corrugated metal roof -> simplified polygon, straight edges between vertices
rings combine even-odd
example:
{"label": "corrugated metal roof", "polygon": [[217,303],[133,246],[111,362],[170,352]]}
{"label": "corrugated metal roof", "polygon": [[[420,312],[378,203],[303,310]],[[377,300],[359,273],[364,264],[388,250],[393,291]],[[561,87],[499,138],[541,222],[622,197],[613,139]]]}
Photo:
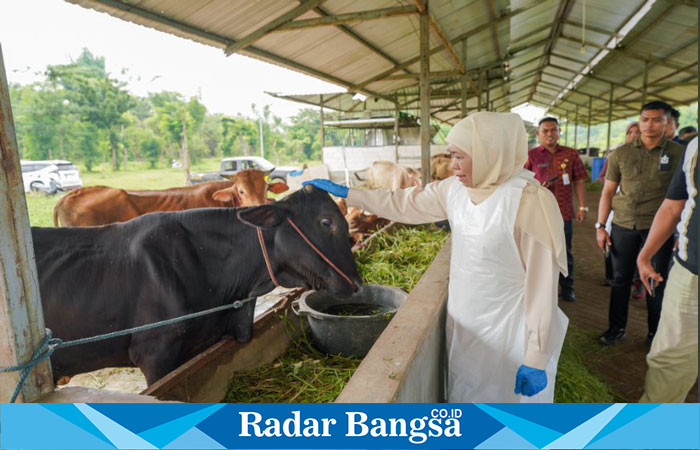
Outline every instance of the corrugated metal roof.
{"label": "corrugated metal roof", "polygon": [[[434,117],[451,123],[461,116],[461,64],[468,72],[468,110],[477,109],[481,77],[487,78],[489,101],[494,110],[505,111],[526,101],[549,108],[554,114],[587,117],[590,101],[592,123],[607,122],[609,93],[612,87],[614,101],[612,118],[633,116],[641,105],[645,66],[647,71],[647,100],[659,98],[677,105],[697,101],[697,6],[690,0],[430,0],[431,30],[430,37],[431,107]],[[123,19],[223,49],[237,52],[321,78],[377,100],[374,105],[391,111],[396,103],[409,110],[418,106],[419,41],[418,0],[187,0],[67,0]],[[354,111],[370,102],[352,101],[352,94],[339,96],[336,108]],[[295,100],[318,104],[312,98],[292,96]],[[466,46],[466,61],[455,62],[462,58],[462,45]],[[440,36],[447,40],[452,48],[446,49]],[[486,93],[482,90],[482,103],[486,104]]]}

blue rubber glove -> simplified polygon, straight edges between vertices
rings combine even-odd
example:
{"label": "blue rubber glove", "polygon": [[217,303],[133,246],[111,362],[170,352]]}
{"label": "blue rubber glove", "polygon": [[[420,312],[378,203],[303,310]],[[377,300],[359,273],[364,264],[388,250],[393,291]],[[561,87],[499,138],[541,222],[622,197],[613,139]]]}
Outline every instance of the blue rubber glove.
{"label": "blue rubber glove", "polygon": [[302,175],[304,171],[303,169],[298,169],[300,170],[297,170],[289,172],[289,175],[292,176],[298,176]]}
{"label": "blue rubber glove", "polygon": [[331,194],[338,197],[346,198],[348,194],[349,189],[345,186],[334,183],[327,179],[315,179],[303,182],[302,185],[310,184]]}
{"label": "blue rubber glove", "polygon": [[543,370],[521,365],[517,371],[515,385],[515,394],[521,394],[527,396],[533,396],[543,390],[547,385],[547,379],[546,372]]}

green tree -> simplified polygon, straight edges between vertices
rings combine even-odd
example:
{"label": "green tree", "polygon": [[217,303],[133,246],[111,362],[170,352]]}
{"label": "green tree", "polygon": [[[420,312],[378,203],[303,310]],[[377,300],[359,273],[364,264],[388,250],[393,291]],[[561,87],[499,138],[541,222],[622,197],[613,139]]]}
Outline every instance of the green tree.
{"label": "green tree", "polygon": [[213,157],[219,155],[222,135],[222,116],[218,113],[213,115],[206,115],[203,121],[201,132],[202,139],[207,151],[206,156]]}
{"label": "green tree", "polygon": [[147,138],[141,142],[141,150],[144,155],[148,161],[151,168],[155,168],[158,161],[160,157],[162,146],[161,141],[154,136]]}
{"label": "green tree", "polygon": [[321,158],[320,125],[320,115],[317,110],[309,108],[304,108],[295,115],[291,117],[291,125],[287,128],[288,140],[294,149],[294,156],[301,160],[316,160]]}
{"label": "green tree", "polygon": [[[88,171],[92,171],[93,167],[98,163],[100,155],[100,142],[104,141],[100,135],[100,131],[97,126],[89,122],[77,122],[75,129],[77,139],[76,140],[77,144],[80,146],[82,159],[85,166]],[[101,134],[105,134],[103,130]]]}
{"label": "green tree", "polygon": [[132,105],[132,97],[124,88],[124,83],[109,77],[105,70],[104,58],[94,56],[86,48],[76,61],[70,64],[49,66],[47,72],[48,78],[58,89],[62,89],[73,110],[82,120],[90,123],[99,129],[104,131],[108,139],[112,154],[112,170],[118,170],[120,157],[118,153],[119,131],[120,126],[124,124],[123,115]]}
{"label": "green tree", "polygon": [[222,151],[224,156],[241,155],[253,155],[258,147],[258,131],[256,122],[240,116],[236,118],[226,117],[222,117],[222,132],[221,145]]}

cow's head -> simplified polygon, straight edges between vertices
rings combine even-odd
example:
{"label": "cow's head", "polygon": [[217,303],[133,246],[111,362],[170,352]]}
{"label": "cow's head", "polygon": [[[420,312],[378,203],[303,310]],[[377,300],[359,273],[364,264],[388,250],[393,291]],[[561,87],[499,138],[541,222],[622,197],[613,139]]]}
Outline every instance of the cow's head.
{"label": "cow's head", "polygon": [[441,180],[448,178],[454,175],[454,172],[451,166],[452,162],[450,154],[437,154],[432,157],[431,162],[431,177],[432,181]]}
{"label": "cow's head", "polygon": [[264,171],[253,169],[248,169],[236,173],[232,179],[233,183],[231,187],[214,192],[212,196],[215,200],[236,206],[251,206],[264,205],[267,201],[267,191],[279,194],[289,189],[287,185],[283,182],[268,184],[266,179],[266,175]]}
{"label": "cow's head", "polygon": [[405,168],[409,176],[410,182],[409,186],[405,186],[407,187],[416,186],[420,186],[421,184],[421,174],[419,170],[409,167]]}
{"label": "cow's head", "polygon": [[[278,282],[284,287],[295,287],[302,286],[318,290],[328,290],[341,295],[350,295],[362,285],[349,244],[347,223],[336,205],[327,193],[311,185],[307,186],[275,203],[239,211],[238,216],[244,223],[267,230],[274,231],[274,244],[268,249]],[[320,252],[324,254],[335,266],[353,282],[354,286],[320,257],[293,227],[288,220],[292,221]]]}

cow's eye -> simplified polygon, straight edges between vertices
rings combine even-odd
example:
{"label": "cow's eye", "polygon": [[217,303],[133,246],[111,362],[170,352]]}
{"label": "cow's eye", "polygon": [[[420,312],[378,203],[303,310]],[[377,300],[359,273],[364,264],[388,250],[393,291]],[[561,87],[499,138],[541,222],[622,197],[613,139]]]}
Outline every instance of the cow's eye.
{"label": "cow's eye", "polygon": [[244,194],[245,196],[245,192],[241,190],[239,190],[239,194],[243,196]]}
{"label": "cow's eye", "polygon": [[330,228],[332,225],[332,220],[328,218],[325,218],[321,219],[321,224],[325,227]]}

